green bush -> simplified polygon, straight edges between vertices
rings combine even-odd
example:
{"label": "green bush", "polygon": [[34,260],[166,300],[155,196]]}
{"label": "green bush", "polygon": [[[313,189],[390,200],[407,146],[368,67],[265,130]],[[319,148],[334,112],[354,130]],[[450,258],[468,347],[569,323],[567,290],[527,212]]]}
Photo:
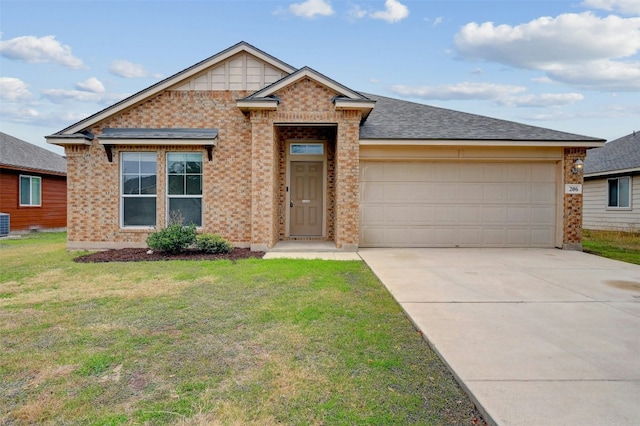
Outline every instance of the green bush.
{"label": "green bush", "polygon": [[174,223],[161,230],[153,233],[147,238],[146,242],[149,248],[170,253],[178,253],[184,251],[196,242],[196,226],[192,224],[185,226],[180,223]]}
{"label": "green bush", "polygon": [[203,252],[214,254],[231,253],[233,250],[233,244],[217,234],[203,234],[197,236],[196,243],[197,249]]}

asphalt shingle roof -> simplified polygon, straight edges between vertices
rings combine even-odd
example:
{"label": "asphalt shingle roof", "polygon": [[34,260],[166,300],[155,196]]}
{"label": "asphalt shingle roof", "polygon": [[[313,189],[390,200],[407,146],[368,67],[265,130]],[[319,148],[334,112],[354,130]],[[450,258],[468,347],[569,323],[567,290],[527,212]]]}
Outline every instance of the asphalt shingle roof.
{"label": "asphalt shingle roof", "polygon": [[640,169],[640,132],[633,132],[633,133],[607,143],[602,147],[589,150],[587,152],[584,169],[584,174],[591,174],[613,172],[620,170]]}
{"label": "asphalt shingle roof", "polygon": [[360,129],[360,139],[412,139],[435,140],[495,140],[526,141],[604,141],[602,139],[569,133],[503,120],[406,101],[371,94],[361,93],[367,97],[376,101],[375,107]]}
{"label": "asphalt shingle roof", "polygon": [[0,132],[0,165],[4,165],[20,169],[44,171],[66,174],[66,159],[55,153],[4,133]]}

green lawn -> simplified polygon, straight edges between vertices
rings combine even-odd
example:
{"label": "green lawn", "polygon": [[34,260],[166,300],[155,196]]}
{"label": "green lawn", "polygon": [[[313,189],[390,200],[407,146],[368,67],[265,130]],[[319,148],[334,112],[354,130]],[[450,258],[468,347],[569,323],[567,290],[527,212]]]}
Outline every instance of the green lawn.
{"label": "green lawn", "polygon": [[584,251],[605,257],[630,263],[640,264],[640,233],[634,232],[600,231],[586,230],[583,233],[583,245]]}
{"label": "green lawn", "polygon": [[453,378],[364,263],[298,260],[188,261],[86,264],[71,261],[78,254],[65,251],[65,234],[42,234],[0,242],[0,424],[73,424],[118,425],[123,424],[254,425],[475,424],[479,415]]}

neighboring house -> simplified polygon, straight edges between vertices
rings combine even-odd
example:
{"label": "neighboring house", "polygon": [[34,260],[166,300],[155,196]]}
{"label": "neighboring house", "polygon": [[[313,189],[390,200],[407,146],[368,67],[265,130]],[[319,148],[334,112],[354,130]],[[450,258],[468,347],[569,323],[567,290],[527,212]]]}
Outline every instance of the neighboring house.
{"label": "neighboring house", "polygon": [[583,225],[584,229],[605,230],[640,231],[640,132],[633,133],[610,142],[606,143],[604,147],[588,150],[584,169],[585,177],[584,188]]}
{"label": "neighboring house", "polygon": [[0,212],[9,214],[10,232],[62,229],[67,226],[67,204],[66,163],[65,158],[53,152],[0,132]]}
{"label": "neighboring house", "polygon": [[237,245],[267,251],[281,241],[317,239],[334,242],[338,250],[355,250],[361,247],[581,247],[582,194],[565,193],[565,184],[582,184],[582,175],[572,173],[574,160],[583,159],[587,148],[603,146],[603,140],[357,92],[309,68],[297,69],[243,41],[69,127],[47,137],[48,142],[65,147],[68,162],[69,196],[68,248],[72,249],[144,246],[149,233],[166,225],[175,212],[199,227],[201,232],[218,233]]}

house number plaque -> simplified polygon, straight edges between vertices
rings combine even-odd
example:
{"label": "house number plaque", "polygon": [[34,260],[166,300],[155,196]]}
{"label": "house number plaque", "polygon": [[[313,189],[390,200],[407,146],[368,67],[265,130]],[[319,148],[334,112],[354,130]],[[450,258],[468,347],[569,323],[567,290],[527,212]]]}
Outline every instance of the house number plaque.
{"label": "house number plaque", "polygon": [[565,187],[565,194],[582,194],[582,184],[566,184]]}

